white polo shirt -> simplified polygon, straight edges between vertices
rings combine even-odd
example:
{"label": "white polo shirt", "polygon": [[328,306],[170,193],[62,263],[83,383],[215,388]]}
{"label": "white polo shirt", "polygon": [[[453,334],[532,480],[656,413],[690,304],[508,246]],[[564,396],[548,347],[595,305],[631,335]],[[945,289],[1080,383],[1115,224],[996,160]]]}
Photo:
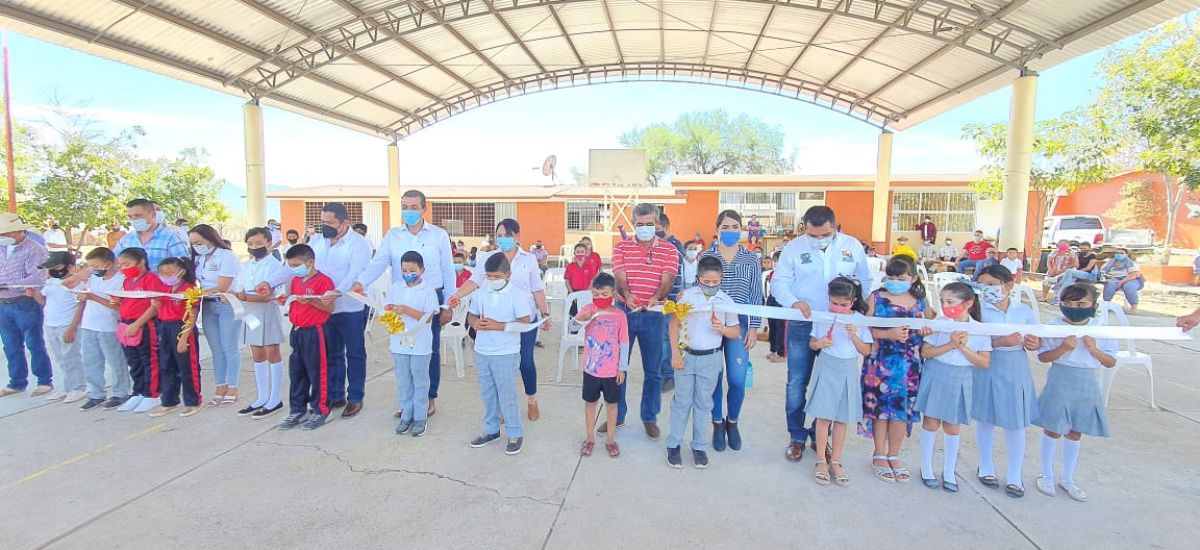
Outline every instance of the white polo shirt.
{"label": "white polo shirt", "polygon": [[[812,330],[811,337],[815,339],[830,337],[833,343],[830,347],[820,350],[819,354],[825,354],[842,359],[854,359],[860,356],[854,344],[846,330],[846,325],[814,322]],[[857,336],[864,342],[869,343],[873,342],[869,328],[865,327],[857,327]]]}
{"label": "white polo shirt", "polygon": [[[119,312],[94,301],[87,301],[81,319],[80,328],[97,332],[115,333],[119,320]],[[106,280],[96,275],[90,275],[88,282],[88,291],[102,299],[110,298],[109,292],[123,289],[124,276],[118,272],[113,276]],[[115,264],[111,269],[116,271]]]}
{"label": "white polo shirt", "polygon": [[[529,307],[531,298],[526,290],[514,284],[510,281],[500,292],[482,289],[474,293],[468,311],[474,315],[502,322],[512,322],[521,317],[529,316],[532,320],[534,311]],[[482,355],[490,356],[516,354],[520,353],[520,341],[521,333],[490,330],[481,330],[476,332],[475,351]]]}
{"label": "white polo shirt", "polygon": [[[713,313],[709,312],[689,314],[686,319],[687,335],[686,340],[680,333],[680,343],[693,350],[704,351],[716,348],[722,345],[724,337],[712,327],[712,320]],[[682,291],[679,302],[695,308],[708,307],[717,304],[734,304],[733,299],[723,291],[719,291],[711,298],[707,297],[697,285]],[[740,324],[737,314],[719,312],[714,315],[726,326],[732,326]]]}
{"label": "white polo shirt", "polygon": [[[406,355],[432,355],[432,332],[430,322],[421,322],[419,318],[415,318],[407,315],[401,315],[406,331],[411,330],[415,327],[420,327],[415,333],[408,335],[392,335],[390,339],[389,348],[392,353]],[[440,309],[435,290],[423,281],[412,287],[402,282],[392,284],[387,295],[387,303],[407,306],[422,312],[435,312]],[[437,317],[432,317],[431,322],[437,322]]]}
{"label": "white polo shirt", "polygon": [[[956,348],[932,359],[952,365],[969,367],[973,366],[963,353]],[[992,351],[991,337],[984,335],[969,335],[967,347],[976,352]],[[936,346],[943,345],[951,341],[951,333],[943,332],[936,332],[925,337],[925,343]],[[978,322],[970,318],[969,323],[973,324]],[[939,317],[940,320],[949,320],[944,317]]]}
{"label": "white polo shirt", "polygon": [[218,285],[220,277],[236,278],[240,270],[238,258],[230,249],[216,248],[213,252],[206,256],[197,255],[195,259],[196,263],[196,277],[200,287],[205,290],[213,289]]}
{"label": "white polo shirt", "polygon": [[314,251],[316,257],[315,264],[316,269],[331,278],[335,285],[335,289],[343,294],[335,300],[333,313],[359,312],[365,308],[365,304],[346,295],[371,260],[372,246],[368,239],[349,229],[336,243],[331,245],[329,240],[319,235],[314,235],[310,241],[310,245]]}
{"label": "white polo shirt", "polygon": [[44,313],[44,327],[64,327],[70,325],[73,320],[78,302],[75,298],[75,294],[67,290],[60,279],[47,279],[47,283],[41,288],[41,294],[45,298]]}
{"label": "white polo shirt", "polygon": [[870,288],[872,279],[862,244],[852,236],[835,232],[834,239],[824,251],[818,248],[813,239],[803,236],[792,240],[783,250],[779,260],[776,264],[771,286],[772,293],[782,307],[790,307],[797,301],[805,301],[813,311],[826,311],[828,307],[828,283],[839,275],[856,279],[865,289]]}
{"label": "white polo shirt", "polygon": [[[1030,325],[1039,324],[1033,311],[1028,305],[1010,299],[1007,311],[1001,311],[996,306],[985,301],[981,305],[981,314],[984,323],[996,323]],[[1018,351],[1024,349],[1023,343],[1015,346],[992,347],[996,351]]]}
{"label": "white polo shirt", "polygon": [[[544,283],[542,279],[541,271],[534,255],[526,250],[518,248],[518,253],[510,260],[510,283],[523,290],[528,297],[528,307],[533,313],[535,321],[541,318],[533,298],[532,293],[544,290]],[[482,253],[477,256],[477,268],[473,272],[470,280],[474,282],[482,289],[486,289],[486,271],[484,267],[488,258],[495,254],[504,254],[498,250],[490,252]]]}
{"label": "white polo shirt", "polygon": [[441,228],[426,222],[415,235],[406,226],[394,227],[386,232],[369,264],[358,277],[357,281],[365,287],[374,282],[390,266],[392,283],[402,282],[401,271],[401,259],[405,252],[416,251],[422,256],[424,267],[423,283],[436,290],[442,289],[446,298],[456,289],[456,273],[453,266],[453,254],[447,232]]}
{"label": "white polo shirt", "polygon": [[231,289],[233,291],[238,291],[250,294],[255,293],[258,285],[265,283],[273,289],[289,283],[294,277],[293,272],[279,260],[275,259],[271,254],[261,259],[250,259],[242,263],[241,270]]}
{"label": "white polo shirt", "polygon": [[[1052,363],[1070,367],[1094,369],[1103,367],[1100,363],[1086,348],[1080,336],[1075,348],[1057,359]],[[1097,348],[1109,355],[1114,355],[1118,350],[1118,343],[1114,340],[1098,339]],[[1053,350],[1060,346],[1063,341],[1063,338],[1042,338],[1039,353]],[[1061,317],[1057,317],[1045,323],[1049,325],[1069,325],[1067,321]],[[1093,317],[1086,326],[1100,326],[1104,325],[1098,317]]]}

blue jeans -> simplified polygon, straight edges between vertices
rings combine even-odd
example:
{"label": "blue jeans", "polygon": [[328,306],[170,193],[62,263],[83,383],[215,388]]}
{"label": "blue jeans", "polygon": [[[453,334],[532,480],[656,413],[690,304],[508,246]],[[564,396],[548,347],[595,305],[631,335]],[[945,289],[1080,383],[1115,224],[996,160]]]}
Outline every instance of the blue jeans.
{"label": "blue jeans", "polygon": [[727,398],[724,394],[722,379],[718,376],[713,396],[712,421],[717,422],[726,418],[723,411],[723,400],[728,399],[728,420],[737,422],[744,401],[747,366],[749,362],[749,352],[745,349],[744,338],[748,329],[748,317],[740,314],[739,318],[741,339],[723,339],[723,349],[725,372],[729,387]]}
{"label": "blue jeans", "polygon": [[506,428],[506,433],[509,438],[523,437],[522,419],[519,408],[516,385],[516,374],[520,360],[519,354],[497,355],[484,355],[476,352],[476,363],[478,383],[484,408],[484,434],[499,434],[501,414],[503,416]]}
{"label": "blue jeans", "polygon": [[366,321],[366,314],[362,310],[349,312],[337,313],[330,316],[325,326],[325,333],[328,357],[329,399],[330,403],[344,400],[353,403],[362,403],[365,389],[366,367],[365,331]]}
{"label": "blue jeans", "polygon": [[[1128,304],[1135,307],[1139,303],[1138,293],[1144,286],[1144,279],[1138,278],[1125,283],[1120,289],[1124,295]],[[1119,280],[1110,280],[1105,283],[1103,294],[1103,299],[1110,302],[1118,290]]]}
{"label": "blue jeans", "polygon": [[112,385],[113,397],[124,398],[129,396],[131,391],[131,382],[121,346],[118,342],[114,332],[102,332],[85,329],[80,329],[77,336],[80,340],[86,385],[89,398],[96,399],[104,399],[106,395],[105,367],[112,373],[113,381]]}
{"label": "blue jeans", "polygon": [[398,408],[403,411],[402,421],[409,421],[426,422],[428,413],[429,369],[430,355],[409,355],[392,353],[396,380]]}
{"label": "blue jeans", "polygon": [[1061,289],[1066,287],[1079,281],[1097,281],[1097,276],[1090,272],[1072,268],[1066,270],[1061,276],[1058,288]]}
{"label": "blue jeans", "polygon": [[[642,423],[654,423],[661,408],[661,375],[660,356],[663,349],[661,340],[667,336],[662,331],[664,315],[658,312],[641,311],[637,312],[629,312],[625,305],[622,303],[617,305],[627,314],[630,345],[638,343],[641,356],[644,376],[640,412]],[[628,377],[626,383],[621,385],[621,399],[618,405],[618,423],[623,423],[627,412],[626,394],[628,382]]]}
{"label": "blue jeans", "polygon": [[687,431],[689,414],[692,418],[692,430],[691,449],[702,451],[707,450],[709,429],[707,422],[708,413],[714,403],[712,390],[720,380],[723,360],[719,352],[708,355],[699,356],[683,353],[684,368],[677,373],[675,390],[672,399],[672,408],[670,416],[670,429],[666,443],[667,448],[679,447]]}
{"label": "blue jeans", "polygon": [[957,269],[959,273],[966,273],[966,268],[970,267],[978,270],[979,266],[986,260],[975,260],[965,259],[957,262]]}
{"label": "blue jeans", "polygon": [[813,429],[805,427],[805,407],[808,383],[811,377],[815,355],[809,346],[812,328],[812,323],[807,321],[789,321],[786,331],[787,335],[787,356],[786,411],[787,428],[792,441],[803,443],[807,439],[813,437]]}
{"label": "blue jeans", "polygon": [[[21,299],[14,303],[0,304],[0,336],[6,357],[9,377],[8,388],[23,390],[27,387],[30,367],[39,385],[51,386],[53,376],[44,338],[43,329],[44,316],[42,308],[32,299]],[[28,348],[30,359],[28,363],[24,352]]]}
{"label": "blue jeans", "polygon": [[538,337],[538,331],[541,329],[537,329],[521,333],[520,344],[520,365],[519,369],[525,394],[528,396],[534,396],[537,392],[537,375],[536,366],[534,362],[535,345]]}
{"label": "blue jeans", "polygon": [[202,306],[202,320],[205,336],[211,351],[215,385],[220,386],[225,385],[231,388],[238,387],[240,371],[240,360],[239,337],[242,333],[242,321],[236,320],[231,306],[226,302],[206,299]]}
{"label": "blue jeans", "polygon": [[[440,346],[440,334],[442,326],[439,317],[441,310],[431,319],[432,338],[432,352],[429,365],[429,378],[428,399],[435,399],[439,396],[437,394],[440,384],[441,362]],[[439,305],[443,302],[443,289],[437,289],[436,293]]]}
{"label": "blue jeans", "polygon": [[669,323],[671,316],[667,315],[662,315],[662,340],[663,342],[660,359],[661,369],[661,376],[663,382],[674,379],[674,371],[671,366],[671,355],[669,333]]}

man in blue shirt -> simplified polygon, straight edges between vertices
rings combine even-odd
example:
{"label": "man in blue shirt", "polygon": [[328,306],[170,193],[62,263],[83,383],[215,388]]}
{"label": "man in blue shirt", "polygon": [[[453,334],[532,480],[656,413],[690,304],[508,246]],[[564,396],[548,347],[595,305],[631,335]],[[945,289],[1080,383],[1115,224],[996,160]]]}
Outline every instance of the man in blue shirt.
{"label": "man in blue shirt", "polygon": [[143,248],[147,255],[148,270],[154,272],[162,260],[171,257],[189,257],[190,253],[188,244],[175,232],[163,225],[156,215],[157,211],[153,202],[144,198],[137,198],[126,203],[127,213],[132,230],[118,241],[114,254],[118,254],[128,248]]}

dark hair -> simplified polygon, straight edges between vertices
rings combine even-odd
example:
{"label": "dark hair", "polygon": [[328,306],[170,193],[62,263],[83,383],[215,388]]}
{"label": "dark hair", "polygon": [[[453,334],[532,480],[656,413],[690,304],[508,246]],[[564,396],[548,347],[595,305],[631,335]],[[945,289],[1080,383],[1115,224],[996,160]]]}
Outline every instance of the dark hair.
{"label": "dark hair", "polygon": [[189,235],[193,233],[197,234],[207,241],[213,244],[214,247],[219,248],[229,249],[230,247],[216,229],[207,224],[198,224],[187,231]]}
{"label": "dark hair", "polygon": [[361,223],[357,223],[352,225],[352,229],[356,231],[361,230],[365,233],[368,231],[368,226],[365,224]]}
{"label": "dark hair", "polygon": [[849,298],[853,300],[851,307],[852,310],[862,314],[867,314],[867,306],[863,297],[861,285],[853,279],[844,276],[840,276],[835,278],[828,283],[828,293],[830,297]]}
{"label": "dark hair", "polygon": [[498,222],[496,226],[497,230],[502,227],[504,228],[508,236],[514,236],[520,234],[521,229],[519,224],[515,219],[507,218]]}
{"label": "dark hair", "polygon": [[111,249],[104,247],[98,247],[93,249],[85,255],[85,260],[100,260],[110,262],[114,262],[116,258]]}
{"label": "dark hair", "polygon": [[601,272],[595,276],[591,283],[591,288],[595,289],[614,288],[616,283],[614,276],[608,273]]}
{"label": "dark hair", "polygon": [[300,259],[304,261],[308,261],[315,260],[315,254],[313,250],[309,245],[303,244],[298,244],[289,248],[285,256],[285,259]]}
{"label": "dark hair", "polygon": [[1089,299],[1095,304],[1098,294],[1095,288],[1091,285],[1083,283],[1076,283],[1063,288],[1059,297],[1060,301],[1078,301],[1084,299]]}
{"label": "dark hair", "polygon": [[968,311],[970,317],[977,321],[981,321],[981,316],[980,301],[976,295],[973,288],[967,283],[960,281],[956,281],[945,285],[939,292],[944,293],[948,292],[953,296],[963,301],[970,301],[971,305]]}
{"label": "dark hair", "polygon": [[836,217],[834,212],[830,207],[822,205],[814,206],[807,209],[802,218],[802,222],[806,225],[817,226],[822,226],[830,224],[836,224]]}
{"label": "dark hair", "polygon": [[662,226],[666,227],[670,227],[670,219],[666,213],[662,212],[659,216],[659,222]]}
{"label": "dark hair", "polygon": [[337,220],[344,221],[349,218],[349,214],[345,205],[340,202],[331,202],[325,204],[322,209],[322,212],[328,212],[333,214]]}
{"label": "dark hair", "polygon": [[298,230],[294,229],[289,229],[285,231],[285,236],[294,234],[298,236],[299,238],[299,234]]}
{"label": "dark hair", "polygon": [[705,273],[711,272],[715,271],[719,273],[723,271],[722,261],[714,256],[704,256],[697,262],[697,277]]}
{"label": "dark hair", "polygon": [[424,261],[422,255],[415,251],[410,250],[404,253],[401,258],[401,263],[413,263],[424,270]]}
{"label": "dark hair", "polygon": [[1017,251],[1019,250],[1015,247],[1010,247],[1006,249],[1006,252],[1013,251]]}
{"label": "dark hair", "polygon": [[461,252],[455,252],[452,257],[455,258],[463,258],[465,261],[465,254]]}
{"label": "dark hair", "polygon": [[187,219],[185,218],[179,218],[176,220],[176,224],[184,223],[185,224],[187,223]]}
{"label": "dark hair", "polygon": [[424,193],[415,189],[411,189],[404,192],[401,196],[401,198],[412,198],[414,197],[419,198],[421,208],[426,208],[426,197]]}
{"label": "dark hair", "polygon": [[124,248],[118,256],[120,257],[124,257],[138,263],[146,264],[148,267],[148,258],[144,249],[139,247]]}
{"label": "dark hair", "polygon": [[262,237],[270,244],[272,241],[272,235],[270,231],[267,227],[251,227],[245,234],[244,241],[248,241],[252,237],[257,235]]}
{"label": "dark hair", "polygon": [[497,253],[495,254],[491,254],[485,262],[485,273],[510,273],[510,263],[505,254],[501,253]]}
{"label": "dark hair", "polygon": [[716,221],[714,226],[719,228],[722,220],[727,217],[734,219],[740,225],[742,225],[742,218],[740,214],[735,210],[731,209],[727,209],[720,212],[717,216]]}
{"label": "dark hair", "polygon": [[999,264],[993,264],[977,270],[974,275],[974,280],[978,281],[979,277],[982,275],[987,275],[1001,281],[1004,285],[1014,281],[1012,274],[1007,268]]}
{"label": "dark hair", "polygon": [[190,259],[179,257],[169,257],[161,261],[158,266],[160,269],[164,266],[175,266],[183,271],[181,280],[194,285],[196,283],[195,270],[195,266]]}
{"label": "dark hair", "polygon": [[583,249],[585,251],[587,250],[587,246],[581,242],[574,245],[573,250]]}
{"label": "dark hair", "polygon": [[136,198],[125,203],[126,208],[140,207],[148,209],[153,211],[156,203],[144,198]]}
{"label": "dark hair", "polygon": [[926,295],[926,291],[919,277],[919,272],[915,263],[910,257],[903,255],[899,256],[892,256],[885,266],[885,275],[893,277],[904,275],[909,275],[913,280],[909,290],[910,295],[918,299],[925,299]]}

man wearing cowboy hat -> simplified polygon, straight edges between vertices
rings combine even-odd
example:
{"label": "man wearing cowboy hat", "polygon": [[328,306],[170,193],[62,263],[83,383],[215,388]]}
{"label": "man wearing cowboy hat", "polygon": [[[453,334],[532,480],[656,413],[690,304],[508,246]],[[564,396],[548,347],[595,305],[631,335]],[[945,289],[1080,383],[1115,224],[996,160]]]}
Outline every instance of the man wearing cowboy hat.
{"label": "man wearing cowboy hat", "polygon": [[[28,236],[27,232],[35,229],[17,215],[8,213],[0,215],[0,336],[8,363],[9,383],[0,390],[0,397],[24,392],[27,386],[30,366],[38,382],[32,396],[40,396],[52,391],[52,372],[43,334],[43,310],[35,300],[27,295],[25,285],[44,285],[48,272],[40,266],[48,259],[48,248]],[[30,363],[26,363],[25,348],[30,354]]]}

